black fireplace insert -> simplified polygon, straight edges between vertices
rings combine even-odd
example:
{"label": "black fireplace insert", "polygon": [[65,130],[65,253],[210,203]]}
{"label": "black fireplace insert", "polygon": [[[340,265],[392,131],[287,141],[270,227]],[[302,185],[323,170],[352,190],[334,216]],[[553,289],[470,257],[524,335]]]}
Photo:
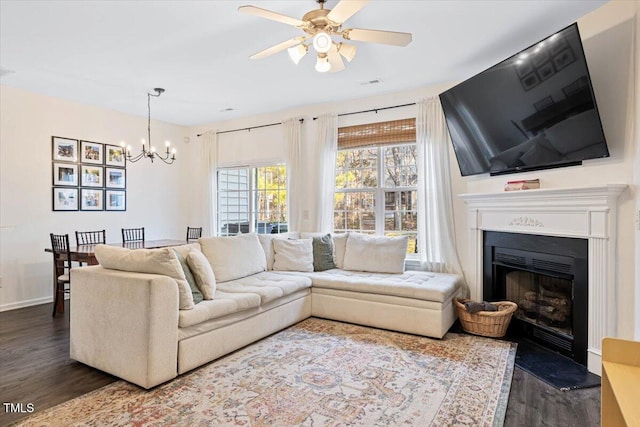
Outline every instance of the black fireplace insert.
{"label": "black fireplace insert", "polygon": [[588,241],[584,239],[484,231],[483,289],[483,299],[491,301],[507,300],[517,303],[519,307],[512,319],[508,335],[527,338],[564,355],[585,366],[587,360],[588,314]]}

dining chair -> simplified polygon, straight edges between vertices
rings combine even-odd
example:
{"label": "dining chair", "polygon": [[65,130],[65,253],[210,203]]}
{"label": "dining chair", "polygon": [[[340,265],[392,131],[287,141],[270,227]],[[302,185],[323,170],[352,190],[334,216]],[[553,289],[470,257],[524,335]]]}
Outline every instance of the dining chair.
{"label": "dining chair", "polygon": [[187,241],[194,240],[196,240],[202,237],[202,227],[187,227],[187,231],[186,238]]}
{"label": "dining chair", "polygon": [[76,246],[91,244],[106,244],[106,230],[101,230],[99,231],[89,231],[83,232],[75,231],[76,239]]}
{"label": "dining chair", "polygon": [[122,228],[122,239],[123,243],[132,242],[145,242],[145,236],[144,227],[140,228]]}
{"label": "dining chair", "polygon": [[[53,311],[52,316],[55,316],[60,294],[62,294],[63,299],[65,294],[70,292],[70,279],[71,257],[68,234],[58,235],[51,233],[50,234],[56,280],[56,286],[55,290]],[[65,286],[69,284],[69,289]]]}

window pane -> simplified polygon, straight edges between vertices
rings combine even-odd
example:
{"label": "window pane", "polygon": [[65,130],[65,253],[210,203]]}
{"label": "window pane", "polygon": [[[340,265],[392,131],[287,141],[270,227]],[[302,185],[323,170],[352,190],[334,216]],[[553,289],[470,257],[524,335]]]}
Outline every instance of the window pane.
{"label": "window pane", "polygon": [[[226,169],[218,171],[218,210],[217,214],[219,231],[222,235],[235,234],[239,231],[246,233],[253,231],[261,233],[287,232],[286,203],[286,169],[284,165],[251,168]],[[251,217],[255,222],[251,225]]]}

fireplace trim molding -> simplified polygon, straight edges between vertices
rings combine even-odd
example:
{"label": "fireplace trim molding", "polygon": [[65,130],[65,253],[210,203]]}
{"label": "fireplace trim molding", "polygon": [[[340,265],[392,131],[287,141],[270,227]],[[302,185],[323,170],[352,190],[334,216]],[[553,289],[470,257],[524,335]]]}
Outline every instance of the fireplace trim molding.
{"label": "fireplace trim molding", "polygon": [[469,259],[471,264],[467,277],[472,300],[482,300],[483,294],[483,231],[492,231],[588,239],[588,314],[587,369],[601,376],[601,343],[604,336],[617,336],[616,303],[617,288],[615,263],[616,241],[617,198],[627,189],[627,184],[608,184],[599,186],[576,188],[559,188],[511,191],[499,193],[479,193],[459,195],[468,206],[469,242]]}

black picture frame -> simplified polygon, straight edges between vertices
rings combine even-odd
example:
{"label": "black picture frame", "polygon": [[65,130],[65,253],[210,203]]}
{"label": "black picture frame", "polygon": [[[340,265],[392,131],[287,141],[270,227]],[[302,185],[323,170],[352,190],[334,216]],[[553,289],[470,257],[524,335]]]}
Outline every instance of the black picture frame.
{"label": "black picture frame", "polygon": [[570,48],[568,48],[563,50],[553,57],[553,63],[557,71],[559,71],[574,62],[575,62],[575,56]]}
{"label": "black picture frame", "polygon": [[110,211],[126,211],[126,190],[111,190],[107,189],[105,195],[105,210]]}
{"label": "black picture frame", "polygon": [[520,79],[523,88],[524,88],[525,91],[529,91],[540,83],[540,79],[536,73],[537,72],[532,72]]}
{"label": "black picture frame", "polygon": [[105,186],[105,168],[101,165],[85,164],[81,164],[81,187],[102,188]]}
{"label": "black picture frame", "polygon": [[549,56],[546,50],[541,50],[537,52],[532,54],[532,59],[531,57],[532,62],[535,67],[539,67],[545,63],[549,61]]}
{"label": "black picture frame", "polygon": [[57,162],[63,162],[78,163],[78,140],[74,139],[66,138],[62,137],[52,136],[52,161]]}
{"label": "black picture frame", "polygon": [[88,141],[81,141],[80,159],[80,163],[86,164],[99,165],[104,164],[104,144]]}
{"label": "black picture frame", "polygon": [[549,78],[553,76],[556,72],[556,71],[553,65],[550,61],[547,61],[547,62],[543,64],[536,69],[536,73],[537,73],[541,81],[547,80]]}
{"label": "black picture frame", "polygon": [[79,165],[74,163],[53,162],[52,167],[52,180],[53,186],[58,186],[77,187],[79,183],[79,174],[78,169]]}
{"label": "black picture frame", "polygon": [[104,189],[100,188],[81,188],[80,195],[80,211],[104,211]]}
{"label": "black picture frame", "polygon": [[120,146],[105,144],[105,165],[108,166],[126,168],[126,148]]}
{"label": "black picture frame", "polygon": [[78,211],[79,209],[78,188],[68,187],[52,187],[52,211]]}
{"label": "black picture frame", "polygon": [[105,168],[105,173],[104,178],[105,188],[118,189],[126,189],[126,169],[120,168],[110,167]]}

